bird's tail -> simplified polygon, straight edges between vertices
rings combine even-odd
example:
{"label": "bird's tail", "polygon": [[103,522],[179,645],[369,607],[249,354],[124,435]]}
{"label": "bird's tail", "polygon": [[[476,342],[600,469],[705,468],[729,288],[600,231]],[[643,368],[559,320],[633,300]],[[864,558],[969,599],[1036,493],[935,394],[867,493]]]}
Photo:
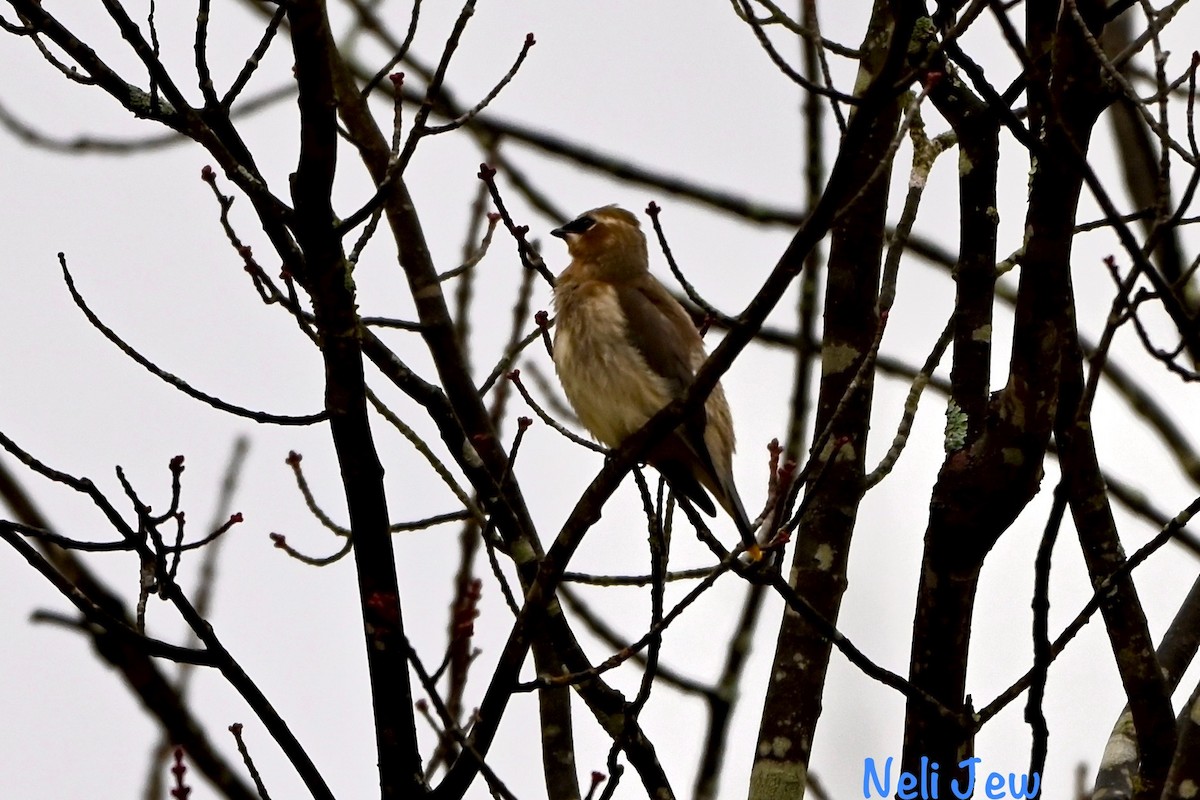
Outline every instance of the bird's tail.
{"label": "bird's tail", "polygon": [[756,553],[758,546],[751,523],[734,483],[731,470],[727,465],[723,468],[716,465],[702,439],[694,446],[684,436],[677,434],[665,440],[653,452],[649,460],[666,479],[676,493],[688,498],[695,506],[710,516],[715,516],[714,500],[727,512],[734,522],[749,552]]}
{"label": "bird's tail", "polygon": [[721,494],[717,499],[733,520],[743,541],[748,548],[757,551],[758,543],[751,523],[731,476],[721,479]]}

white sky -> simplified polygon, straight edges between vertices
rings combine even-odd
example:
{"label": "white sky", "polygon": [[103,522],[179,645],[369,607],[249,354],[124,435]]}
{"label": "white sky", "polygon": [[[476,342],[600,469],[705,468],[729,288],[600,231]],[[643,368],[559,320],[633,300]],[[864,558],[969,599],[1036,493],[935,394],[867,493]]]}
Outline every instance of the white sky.
{"label": "white sky", "polygon": [[[309,554],[331,554],[339,545],[308,514],[283,461],[289,450],[303,452],[305,472],[329,513],[341,519],[336,465],[326,430],[254,426],[188,399],[127,360],[73,309],[54,256],[65,250],[80,289],[101,318],[162,367],[231,402],[290,415],[320,410],[321,359],[280,311],[262,306],[218,227],[216,205],[198,174],[212,159],[190,144],[132,158],[48,154],[0,134],[0,429],[56,468],[91,477],[117,501],[117,463],[153,506],[166,504],[169,458],[185,454],[184,506],[193,527],[206,523],[233,437],[248,432],[253,444],[235,507],[247,520],[227,537],[212,624],[289,722],[339,797],[366,797],[378,790],[352,563],[316,570],[284,557],[266,537],[275,530]],[[481,2],[450,71],[449,84],[464,102],[481,97],[508,68],[530,30],[538,40],[520,74],[492,106],[493,114],[551,131],[637,163],[777,205],[798,207],[802,195],[799,93],[770,63],[726,2]],[[138,797],[156,732],[116,675],[99,667],[78,634],[27,621],[34,608],[69,612],[68,604],[6,548],[0,553],[0,798]],[[867,496],[861,513],[839,627],[876,662],[904,675],[928,496],[940,462],[944,402],[930,394],[895,474]],[[699,290],[727,312],[739,311],[777,259],[791,231],[736,224],[663,193],[594,177],[514,146],[506,151],[559,206],[571,213],[615,201],[638,213],[658,201],[675,255]],[[980,708],[1028,667],[1032,565],[1057,468],[1049,460],[1041,494],[988,558],[977,603],[968,688]],[[1123,701],[1101,626],[1094,622],[1052,668],[1046,707],[1051,733],[1045,796],[1066,797],[1078,761],[1094,766]],[[863,758],[899,756],[904,702],[834,655],[811,767],[835,798],[861,797]],[[156,134],[95,89],[71,85],[42,61],[28,40],[0,36],[0,102],[23,120],[55,136]],[[739,360],[725,378],[741,445],[735,470],[749,507],[764,499],[767,440],[783,436],[791,382],[791,359],[759,350]],[[424,142],[407,175],[439,269],[457,265],[481,155],[466,134]],[[406,624],[427,664],[441,660],[451,576],[457,560],[456,525],[397,539]],[[1097,438],[1106,465],[1173,514],[1193,497],[1159,444],[1106,392],[1097,403]],[[526,438],[517,468],[544,538],[552,535],[601,463],[538,423]],[[954,292],[942,272],[906,260],[883,350],[921,362],[950,313]],[[215,674],[196,675],[193,707],[237,764],[227,725],[239,721],[273,797],[303,797],[303,787],[257,721]],[[740,609],[740,589],[728,578],[668,631],[664,662],[697,678],[714,678],[725,655],[721,637]],[[506,339],[519,268],[512,241],[501,234],[479,269],[472,358],[481,376],[491,369]],[[701,703],[659,688],[641,718],[679,795],[688,796],[706,721]],[[773,600],[763,615],[730,739],[722,798],[744,796],[781,605]],[[631,483],[618,493],[571,566],[589,572],[644,573],[648,560],[639,502]],[[396,520],[451,510],[454,500],[409,446],[382,423],[376,426]],[[537,798],[542,791],[533,698],[517,697],[492,754],[491,762],[519,798]],[[271,187],[284,197],[297,152],[294,110],[286,102],[242,126]],[[1192,557],[1169,547],[1138,571],[1138,584],[1156,635],[1161,634],[1196,572]],[[369,249],[355,275],[363,313],[412,317],[403,279],[382,238]],[[260,22],[229,0],[214,3],[210,44],[217,85],[226,85],[258,38]],[[1080,238],[1074,265],[1081,325],[1095,334],[1108,310],[1111,286],[1099,259],[1116,249],[1102,234]],[[1025,772],[1029,739],[1021,698],[980,734],[976,746],[987,770]],[[1051,631],[1060,630],[1088,597],[1086,573],[1067,522],[1054,559]],[[81,538],[111,538],[98,513],[63,487],[31,478],[25,483],[61,532]],[[953,249],[957,243],[953,152],[936,166],[917,229]],[[51,5],[131,82],[145,81],[99,9]],[[477,701],[510,619],[484,564],[485,587],[470,705]],[[1020,246],[1027,160],[1012,146],[1005,150],[1000,256]],[[158,3],[164,59],[192,94],[190,38],[195,9]],[[619,630],[635,639],[648,623],[645,590],[586,592]],[[907,385],[881,379],[868,458],[873,466],[891,442]],[[426,3],[414,53],[433,63],[457,11],[456,4]],[[826,34],[856,46],[868,2],[824,3]],[[576,729],[580,774],[604,769],[605,742],[581,704]],[[352,153],[344,150],[336,207],[345,216],[369,195]],[[246,95],[277,87],[291,76],[288,45],[277,40]],[[509,206],[543,243],[552,270],[566,265],[550,227],[507,190]],[[89,562],[129,598],[136,597],[136,561],[112,554]],[[1189,7],[1171,27],[1172,76],[1184,68],[1198,25]],[[988,28],[966,38],[986,65],[1011,73],[1011,61]],[[233,215],[240,234],[273,272],[268,246],[240,197]],[[1182,416],[1187,408],[1181,385],[1152,369],[1147,375],[1160,399]],[[672,567],[708,564],[708,554],[680,529]],[[412,367],[433,374],[414,334],[388,336]],[[995,389],[1001,385],[1010,323],[1003,309],[997,313]],[[149,624],[162,637],[179,637],[181,625],[155,600]],[[1154,532],[1117,512],[1129,551]],[[441,447],[412,404],[387,391],[406,420]],[[1097,169],[1115,175],[1104,124],[1092,153]],[[1114,352],[1127,364],[1139,362],[1137,346],[1124,331]],[[637,674],[625,668],[609,675],[618,688],[635,691]],[[629,769],[617,797],[639,798],[642,788]],[[407,22],[406,4],[382,14],[399,31]],[[904,191],[908,148],[900,150],[895,186]],[[383,51],[363,42],[361,57],[378,64]],[[790,326],[791,293],[773,321]],[[549,308],[549,291],[539,284],[533,308]],[[841,87],[850,87],[850,73],[835,59]],[[652,267],[663,277],[667,267],[652,247]],[[931,135],[946,127],[927,109]],[[548,371],[546,354],[534,348],[529,356]],[[720,521],[716,532],[732,542],[733,527]],[[593,641],[588,652],[598,661],[609,654]]]}

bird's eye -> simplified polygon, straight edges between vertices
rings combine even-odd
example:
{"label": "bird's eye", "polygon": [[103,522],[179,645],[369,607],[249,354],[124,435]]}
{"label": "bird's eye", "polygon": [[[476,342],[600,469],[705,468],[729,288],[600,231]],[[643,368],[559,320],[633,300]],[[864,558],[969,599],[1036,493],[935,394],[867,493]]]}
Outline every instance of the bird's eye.
{"label": "bird's eye", "polygon": [[561,230],[570,233],[581,234],[592,228],[595,224],[595,220],[591,217],[587,215],[583,215],[563,226]]}

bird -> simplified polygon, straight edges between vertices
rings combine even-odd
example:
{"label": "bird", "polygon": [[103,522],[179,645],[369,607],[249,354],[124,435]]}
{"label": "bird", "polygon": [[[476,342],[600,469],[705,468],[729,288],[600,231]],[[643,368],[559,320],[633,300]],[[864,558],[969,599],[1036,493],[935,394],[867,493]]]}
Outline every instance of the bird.
{"label": "bird", "polygon": [[[588,211],[550,233],[566,242],[571,261],[558,277],[554,289],[555,323],[553,359],[562,388],[583,426],[603,445],[614,449],[664,407],[685,396],[706,356],[701,336],[686,310],[650,272],[647,243],[636,216],[617,205],[608,205]],[[719,382],[699,409],[650,450],[645,460],[661,473],[673,490],[711,517],[717,515],[713,499],[730,515],[750,552],[758,553],[754,533],[731,474],[735,440],[731,411]]]}

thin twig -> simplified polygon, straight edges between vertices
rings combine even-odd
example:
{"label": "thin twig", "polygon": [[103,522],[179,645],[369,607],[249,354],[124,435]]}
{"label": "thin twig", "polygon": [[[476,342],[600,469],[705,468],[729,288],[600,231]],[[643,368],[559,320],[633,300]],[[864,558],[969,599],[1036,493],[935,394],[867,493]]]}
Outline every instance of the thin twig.
{"label": "thin twig", "polygon": [[232,404],[196,389],[180,378],[160,368],[129,345],[99,319],[86,303],[76,287],[64,254],[60,252],[58,256],[65,282],[75,304],[83,312],[89,323],[120,349],[124,354],[155,376],[191,397],[195,398],[216,409],[253,420],[257,422],[289,426],[306,426],[325,421],[328,417],[327,412],[298,416],[279,415],[250,409]]}

